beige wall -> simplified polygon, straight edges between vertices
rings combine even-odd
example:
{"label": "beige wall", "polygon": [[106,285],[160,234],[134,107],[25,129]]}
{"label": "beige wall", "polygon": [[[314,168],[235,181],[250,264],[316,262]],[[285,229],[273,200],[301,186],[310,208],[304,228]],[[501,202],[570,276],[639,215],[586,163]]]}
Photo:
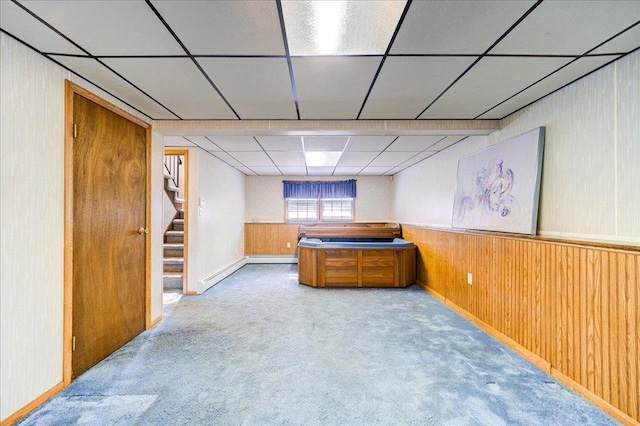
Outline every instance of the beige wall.
{"label": "beige wall", "polygon": [[291,177],[275,176],[247,176],[246,206],[246,222],[285,222],[282,180],[311,180],[315,181],[357,179],[357,196],[355,204],[355,219],[360,222],[393,221],[393,207],[392,182],[388,176],[327,177],[317,176],[295,176]]}
{"label": "beige wall", "polygon": [[538,228],[538,235],[575,239],[616,242],[640,245],[640,119],[640,52],[636,52],[576,82],[503,120],[503,129],[489,136],[469,138],[394,176],[395,206],[395,220],[405,223],[450,227],[455,189],[457,162],[459,158],[539,126],[546,126],[546,133]]}
{"label": "beige wall", "polygon": [[[187,291],[199,293],[207,289],[207,279],[238,261],[244,257],[244,242],[245,178],[244,174],[229,166],[212,155],[198,148],[189,148],[188,203],[187,212],[188,216]],[[198,206],[200,197],[204,197],[204,206]]]}
{"label": "beige wall", "polygon": [[[65,79],[69,79],[135,115],[139,115],[96,88],[4,34],[0,34],[0,112],[0,187],[1,205],[0,228],[1,241],[0,272],[0,419],[4,419],[62,381],[63,301],[63,254],[64,128],[64,97]],[[152,235],[152,320],[161,315],[162,303],[161,260],[161,237]],[[155,163],[161,158],[162,147],[154,134],[152,152],[153,182],[162,182],[162,168]],[[157,224],[156,208],[161,192],[155,186],[152,190],[152,228]]]}

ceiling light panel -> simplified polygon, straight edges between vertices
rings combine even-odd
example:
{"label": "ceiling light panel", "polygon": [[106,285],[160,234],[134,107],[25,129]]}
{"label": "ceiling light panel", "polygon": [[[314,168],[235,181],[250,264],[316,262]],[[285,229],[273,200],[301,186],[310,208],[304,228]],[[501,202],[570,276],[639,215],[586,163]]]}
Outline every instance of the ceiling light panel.
{"label": "ceiling light panel", "polygon": [[285,55],[276,1],[168,1],[164,0],[151,2],[186,46],[190,53],[196,55],[214,54],[221,55]]}
{"label": "ceiling light panel", "polygon": [[251,136],[209,136],[209,139],[218,146],[225,151],[262,151],[262,149],[257,143],[255,139]]}
{"label": "ceiling light panel", "polygon": [[343,151],[346,144],[349,139],[349,136],[310,136],[303,138],[304,142],[304,150],[308,152],[309,151]]}
{"label": "ceiling light panel", "polygon": [[521,88],[531,84],[569,62],[570,58],[490,57],[485,57],[476,65],[424,113],[419,118],[424,119],[473,119],[488,109],[518,92]]}
{"label": "ceiling light panel", "polygon": [[85,53],[26,12],[14,3],[10,1],[0,1],[0,28],[32,46],[42,52],[82,55]]}
{"label": "ceiling light panel", "polygon": [[299,102],[300,115],[302,119],[355,119],[357,116],[379,64],[381,57],[315,57],[299,58],[292,58],[292,65],[294,72]]}
{"label": "ceiling light panel", "polygon": [[360,118],[367,119],[414,119],[467,68],[475,61],[477,57],[388,57],[381,71],[361,114]]}
{"label": "ceiling light panel", "polygon": [[295,152],[273,151],[269,151],[268,154],[269,156],[277,166],[300,167],[305,165],[305,158],[303,152]]}
{"label": "ceiling light panel", "polygon": [[394,136],[351,136],[347,145],[344,151],[382,151],[394,141],[398,137]]}
{"label": "ceiling light panel", "polygon": [[405,6],[406,1],[290,1],[284,0],[282,6],[290,54],[303,56],[316,55],[359,55],[368,54],[379,55],[385,52]]}
{"label": "ceiling light panel", "polygon": [[408,160],[417,154],[416,152],[383,152],[369,164],[369,167],[387,167],[389,168],[394,167]]}
{"label": "ceiling light panel", "polygon": [[612,57],[607,56],[605,57],[584,57],[572,63],[533,86],[479,117],[482,119],[500,119],[514,111],[552,92],[570,82],[613,60]]}
{"label": "ceiling light panel", "polygon": [[391,54],[482,54],[515,22],[536,2],[532,1],[455,1],[446,0],[442,1],[414,1],[411,5],[400,30],[391,49]]}
{"label": "ceiling light panel", "polygon": [[313,151],[311,152],[305,152],[304,154],[307,167],[335,167],[337,164],[343,152],[323,152]]}
{"label": "ceiling light panel", "polygon": [[189,58],[112,58],[102,60],[143,90],[184,119],[235,119],[236,117]]}
{"label": "ceiling light panel", "polygon": [[434,145],[444,138],[444,136],[400,136],[392,145],[387,148],[386,152],[393,151],[410,151],[417,152],[429,149]]}
{"label": "ceiling light panel", "polygon": [[162,106],[121,78],[96,60],[91,58],[85,58],[65,56],[56,56],[52,55],[52,59],[67,67],[88,81],[103,89],[115,95],[122,100],[134,106],[153,119],[175,119],[178,117],[173,114]]}
{"label": "ceiling light panel", "polygon": [[581,55],[624,29],[640,20],[640,6],[638,1],[548,1],[544,2],[538,7],[490,52],[500,54]]}
{"label": "ceiling light panel", "polygon": [[367,165],[375,158],[381,153],[379,152],[344,152],[339,161],[337,165],[342,167],[347,166],[358,166],[361,168]]}
{"label": "ceiling light panel", "polygon": [[239,152],[228,152],[229,156],[230,155],[243,164],[248,167],[261,166],[269,166],[273,167],[274,164],[267,154],[261,151],[260,152],[250,151],[243,151]]}
{"label": "ceiling light panel", "polygon": [[51,25],[94,55],[184,55],[184,51],[144,1],[115,0],[107,1],[21,1],[22,4]]}
{"label": "ceiling light panel", "polygon": [[242,119],[296,119],[297,117],[292,91],[287,60],[283,58],[200,58],[196,59]]}
{"label": "ceiling light panel", "polygon": [[302,137],[298,136],[257,136],[256,138],[264,150],[269,151],[302,151]]}

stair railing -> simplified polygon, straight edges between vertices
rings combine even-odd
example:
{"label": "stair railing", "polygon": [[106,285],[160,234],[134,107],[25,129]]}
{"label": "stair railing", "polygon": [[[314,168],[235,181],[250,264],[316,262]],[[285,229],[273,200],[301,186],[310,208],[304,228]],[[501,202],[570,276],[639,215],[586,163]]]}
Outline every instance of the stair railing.
{"label": "stair railing", "polygon": [[182,164],[182,160],[179,155],[164,155],[164,165],[166,170],[171,176],[173,182],[176,188],[179,188],[180,176],[179,177],[180,171],[180,167]]}

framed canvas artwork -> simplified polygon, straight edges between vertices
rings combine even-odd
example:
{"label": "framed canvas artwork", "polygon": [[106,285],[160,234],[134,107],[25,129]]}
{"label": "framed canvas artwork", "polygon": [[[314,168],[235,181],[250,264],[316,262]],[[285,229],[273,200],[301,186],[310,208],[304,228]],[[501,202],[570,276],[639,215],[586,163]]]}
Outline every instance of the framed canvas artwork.
{"label": "framed canvas artwork", "polygon": [[540,127],[528,132],[501,142],[481,151],[462,158],[458,160],[457,182],[452,219],[452,227],[458,228],[495,231],[513,233],[536,234],[538,208],[544,143],[545,127]]}

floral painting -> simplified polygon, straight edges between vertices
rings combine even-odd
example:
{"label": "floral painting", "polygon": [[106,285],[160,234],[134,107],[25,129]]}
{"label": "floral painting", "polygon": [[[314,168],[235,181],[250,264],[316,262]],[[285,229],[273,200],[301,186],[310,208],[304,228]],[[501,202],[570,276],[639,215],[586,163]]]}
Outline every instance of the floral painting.
{"label": "floral painting", "polygon": [[544,145],[544,126],[491,146],[484,150],[462,158],[458,161],[457,184],[452,219],[452,227],[459,228],[498,231],[512,233],[535,234],[536,232],[541,170]]}

